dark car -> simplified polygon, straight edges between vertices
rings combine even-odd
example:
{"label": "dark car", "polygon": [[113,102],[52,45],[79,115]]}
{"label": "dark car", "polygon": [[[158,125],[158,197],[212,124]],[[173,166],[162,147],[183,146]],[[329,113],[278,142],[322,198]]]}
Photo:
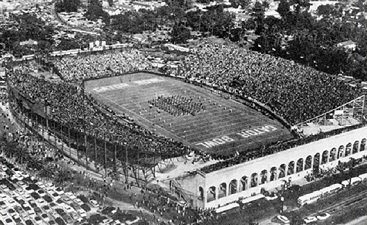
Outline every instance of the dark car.
{"label": "dark car", "polygon": [[45,195],[44,197],[43,195],[43,199],[48,203],[51,203],[53,201],[51,197],[49,195]]}
{"label": "dark car", "polygon": [[66,225],[66,224],[62,218],[58,217],[56,219],[55,217],[55,222],[59,225]]}
{"label": "dark car", "polygon": [[40,196],[38,193],[34,192],[30,194],[33,198],[37,200],[38,198],[39,200]]}
{"label": "dark car", "polygon": [[42,214],[42,210],[38,207],[34,207],[34,210],[36,214]]}
{"label": "dark car", "polygon": [[26,225],[34,225],[34,223],[32,222],[33,221],[29,219],[25,221]]}

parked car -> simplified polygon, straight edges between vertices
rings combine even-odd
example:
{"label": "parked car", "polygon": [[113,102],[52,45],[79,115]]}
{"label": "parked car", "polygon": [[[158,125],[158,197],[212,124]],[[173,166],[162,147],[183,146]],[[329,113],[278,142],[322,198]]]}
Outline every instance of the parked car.
{"label": "parked car", "polygon": [[281,215],[277,215],[276,218],[281,222],[284,224],[290,224],[290,220],[285,216]]}
{"label": "parked car", "polygon": [[314,216],[309,216],[303,219],[303,221],[307,224],[313,223],[317,221],[318,219]]}
{"label": "parked car", "polygon": [[328,219],[331,215],[328,213],[324,212],[322,213],[318,213],[318,215],[316,216],[318,220],[324,220]]}

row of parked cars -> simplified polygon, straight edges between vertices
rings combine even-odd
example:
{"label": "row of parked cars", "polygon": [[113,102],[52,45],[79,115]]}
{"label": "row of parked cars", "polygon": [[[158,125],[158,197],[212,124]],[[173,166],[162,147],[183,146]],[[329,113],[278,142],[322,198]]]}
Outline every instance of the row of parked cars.
{"label": "row of parked cars", "polygon": [[0,172],[1,176],[0,183],[0,225],[10,224],[11,225],[53,225],[80,224],[87,219],[87,213],[91,208],[99,206],[94,200],[93,204],[82,198],[76,196],[70,192],[66,192],[61,188],[49,182],[45,182],[39,181],[32,177],[27,173],[20,170],[9,163],[5,159],[0,156]]}

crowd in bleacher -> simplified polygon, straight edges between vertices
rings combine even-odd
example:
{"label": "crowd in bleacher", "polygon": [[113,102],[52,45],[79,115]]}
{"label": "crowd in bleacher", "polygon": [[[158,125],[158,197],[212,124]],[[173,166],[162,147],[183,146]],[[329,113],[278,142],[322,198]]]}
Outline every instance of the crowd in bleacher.
{"label": "crowd in bleacher", "polygon": [[[225,91],[249,99],[256,99],[268,106],[277,114],[293,124],[307,120],[339,106],[363,94],[361,90],[347,85],[334,77],[288,60],[258,53],[235,47],[204,43],[195,48],[181,61],[179,66],[170,68],[165,72],[170,75],[180,76],[186,79],[208,84]],[[134,123],[121,124],[117,122],[117,117],[113,117],[113,112],[97,103],[91,96],[84,94],[78,86],[63,82],[51,82],[28,75],[32,71],[25,67],[20,71],[10,72],[9,81],[15,87],[25,96],[33,101],[45,103],[50,108],[48,117],[62,124],[72,125],[74,129],[105,139],[114,140],[136,146],[143,151],[162,152],[168,152],[173,151],[172,156],[189,150],[180,143],[157,136]],[[82,80],[116,75],[141,70],[151,70],[151,65],[142,52],[136,49],[124,49],[124,51],[115,51],[104,53],[82,55],[75,57],[64,57],[53,60],[55,68],[61,77],[66,81],[80,84]],[[195,114],[206,108],[202,104],[193,102],[189,97],[181,96],[161,97],[148,101],[151,105],[175,115]],[[256,149],[236,158],[236,162],[227,162],[236,164],[245,160],[267,154],[277,150],[267,148],[266,150]],[[224,159],[220,156],[211,155],[215,158]]]}
{"label": "crowd in bleacher", "polygon": [[190,80],[194,80],[210,84],[223,90],[245,97],[254,98],[270,107],[275,113],[281,116],[292,124],[298,123],[314,117],[337,107],[361,95],[362,92],[358,89],[349,86],[334,77],[318,71],[312,68],[297,64],[292,61],[235,47],[204,43],[194,49],[192,54],[188,55],[181,63],[181,65],[175,68],[170,68],[167,72],[173,75],[184,77]]}
{"label": "crowd in bleacher", "polygon": [[142,70],[147,70],[151,69],[151,64],[147,60],[145,56],[141,51],[134,49],[124,49],[124,52],[119,51],[115,51],[107,52],[102,54],[98,53],[84,55],[80,55],[73,57],[68,57],[56,58],[53,62],[59,74],[64,80],[73,82],[80,81],[85,79],[94,78],[107,77],[125,73],[130,72]]}
{"label": "crowd in bleacher", "polygon": [[88,135],[94,136],[102,140],[106,140],[128,146],[132,149],[137,149],[141,153],[145,152],[170,157],[184,154],[188,149],[181,144],[172,140],[157,136],[149,131],[134,123],[119,123],[116,118],[104,113],[93,104],[91,104],[89,96],[84,94],[79,88],[70,84],[63,82],[50,82],[30,75],[20,70],[15,69],[14,71],[8,73],[8,80],[11,87],[16,88],[21,95],[35,103],[44,103],[47,112],[46,117],[50,120],[55,122],[63,126],[68,126],[80,133],[84,133]]}
{"label": "crowd in bleacher", "polygon": [[193,115],[193,116],[203,110],[205,110],[205,106],[201,103],[193,102],[195,101],[191,98],[180,95],[175,95],[167,97],[162,96],[158,96],[158,98],[150,100],[147,102],[153,106],[154,106],[172,115],[177,116],[189,115]]}

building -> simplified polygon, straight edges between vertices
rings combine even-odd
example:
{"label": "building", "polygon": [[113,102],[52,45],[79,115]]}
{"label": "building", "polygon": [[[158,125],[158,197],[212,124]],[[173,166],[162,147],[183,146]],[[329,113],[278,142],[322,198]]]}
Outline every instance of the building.
{"label": "building", "polygon": [[297,182],[317,169],[325,169],[335,167],[341,162],[345,162],[349,161],[351,157],[357,159],[361,158],[367,154],[366,148],[367,130],[367,126],[363,127],[315,141],[310,143],[298,146],[264,157],[239,164],[208,172],[201,171],[175,178],[171,183],[171,189],[182,188],[185,196],[190,199],[190,203],[194,206],[207,209],[214,208],[260,193],[261,189],[272,190],[279,188],[287,181]]}

